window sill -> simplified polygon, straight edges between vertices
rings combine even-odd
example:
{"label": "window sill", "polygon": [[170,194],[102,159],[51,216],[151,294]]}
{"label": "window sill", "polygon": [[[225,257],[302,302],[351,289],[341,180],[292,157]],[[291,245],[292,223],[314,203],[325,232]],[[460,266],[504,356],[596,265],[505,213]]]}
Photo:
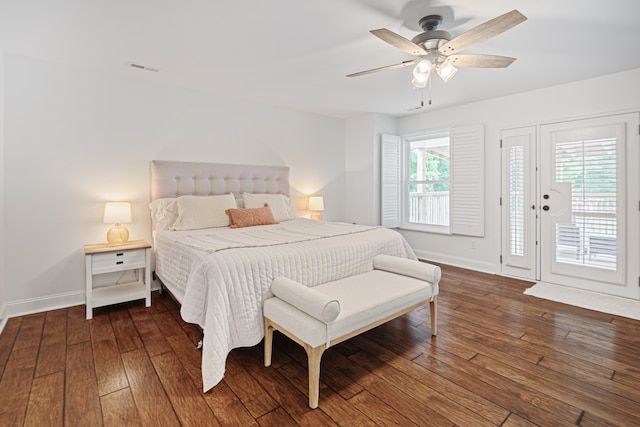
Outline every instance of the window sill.
{"label": "window sill", "polygon": [[447,235],[451,235],[450,228],[441,226],[432,226],[412,224],[403,224],[397,229],[408,231],[436,234]]}

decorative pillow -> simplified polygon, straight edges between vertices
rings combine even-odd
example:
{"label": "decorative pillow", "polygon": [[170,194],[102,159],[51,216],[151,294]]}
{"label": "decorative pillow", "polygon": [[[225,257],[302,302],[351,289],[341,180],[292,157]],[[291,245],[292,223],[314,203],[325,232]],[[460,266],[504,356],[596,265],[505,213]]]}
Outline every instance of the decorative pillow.
{"label": "decorative pillow", "polygon": [[229,218],[225,212],[228,209],[237,207],[234,195],[230,193],[225,195],[205,196],[182,196],[177,199],[178,216],[171,228],[174,230],[187,230],[230,226]]}
{"label": "decorative pillow", "polygon": [[231,228],[239,228],[251,226],[276,224],[279,222],[275,220],[269,205],[266,202],[263,207],[259,208],[226,209],[226,212],[232,220]]}
{"label": "decorative pillow", "polygon": [[152,224],[154,230],[166,230],[171,228],[178,216],[177,198],[162,198],[155,200],[148,205],[151,211]]}
{"label": "decorative pillow", "polygon": [[284,221],[294,219],[295,217],[292,213],[290,206],[290,202],[289,198],[282,194],[261,194],[243,193],[244,204],[245,208],[257,208],[261,207],[266,203],[268,203],[276,221]]}

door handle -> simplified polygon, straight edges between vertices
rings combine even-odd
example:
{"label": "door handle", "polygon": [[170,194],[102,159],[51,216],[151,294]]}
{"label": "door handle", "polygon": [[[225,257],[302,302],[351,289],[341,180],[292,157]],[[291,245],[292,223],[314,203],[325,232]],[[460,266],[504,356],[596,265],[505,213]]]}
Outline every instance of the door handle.
{"label": "door handle", "polygon": [[548,205],[544,205],[542,209],[545,211],[548,211],[550,209]]}

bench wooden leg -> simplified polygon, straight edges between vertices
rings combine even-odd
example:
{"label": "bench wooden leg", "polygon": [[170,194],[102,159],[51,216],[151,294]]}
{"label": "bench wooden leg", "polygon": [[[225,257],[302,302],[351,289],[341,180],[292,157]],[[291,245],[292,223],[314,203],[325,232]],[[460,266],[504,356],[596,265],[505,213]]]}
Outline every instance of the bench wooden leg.
{"label": "bench wooden leg", "polygon": [[437,296],[435,296],[430,303],[430,310],[431,328],[432,336],[436,336],[437,334]]}
{"label": "bench wooden leg", "polygon": [[264,365],[267,367],[271,365],[272,359],[273,335],[273,326],[269,319],[265,318],[265,327],[264,350]]}
{"label": "bench wooden leg", "polygon": [[319,403],[319,388],[320,368],[321,358],[325,349],[324,345],[314,348],[305,345],[305,349],[307,353],[308,357],[309,390],[309,406],[313,409],[317,408]]}

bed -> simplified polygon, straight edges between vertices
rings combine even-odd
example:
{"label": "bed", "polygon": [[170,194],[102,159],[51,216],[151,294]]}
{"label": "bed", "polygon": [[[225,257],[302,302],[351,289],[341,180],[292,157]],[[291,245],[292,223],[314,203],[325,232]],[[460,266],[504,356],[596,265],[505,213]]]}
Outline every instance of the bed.
{"label": "bed", "polygon": [[[227,355],[233,348],[254,346],[264,338],[262,304],[270,296],[270,284],[275,277],[284,276],[308,286],[312,286],[373,270],[372,259],[377,253],[416,259],[415,255],[404,238],[397,232],[382,227],[333,222],[314,221],[296,216],[291,210],[289,198],[289,167],[255,166],[163,161],[153,161],[151,165],[152,182],[151,209],[153,232],[156,276],[181,305],[181,315],[185,321],[199,325],[203,330],[202,361],[203,388],[205,392],[214,387],[224,376]],[[242,228],[231,228],[230,214],[234,215],[234,224]],[[241,215],[249,214],[252,219],[244,223]],[[259,214],[266,211],[266,223]]]}

